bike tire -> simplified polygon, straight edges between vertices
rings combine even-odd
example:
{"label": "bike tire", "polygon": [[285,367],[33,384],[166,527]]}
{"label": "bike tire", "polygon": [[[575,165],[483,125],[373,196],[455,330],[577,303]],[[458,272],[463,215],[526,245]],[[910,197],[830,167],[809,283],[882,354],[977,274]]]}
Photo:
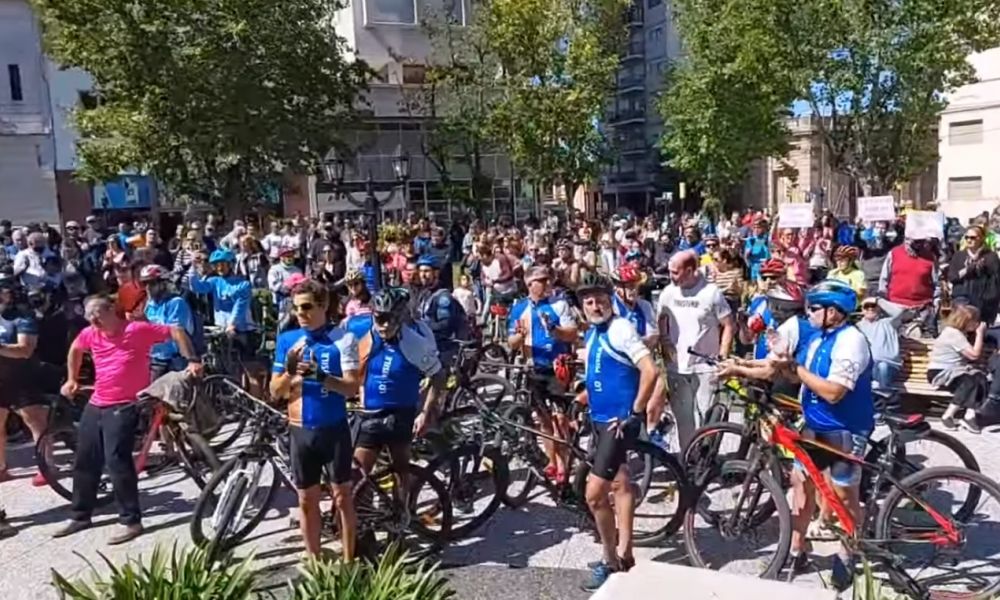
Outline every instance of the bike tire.
{"label": "bike tire", "polygon": [[[974,454],[958,439],[946,433],[932,429],[926,434],[912,442],[930,442],[945,448],[952,457],[957,457],[957,462],[963,467],[972,471],[981,472],[981,468]],[[901,480],[925,468],[908,459],[906,443],[897,443],[892,450],[893,454],[893,465],[891,473],[894,478]],[[981,490],[977,487],[972,487],[956,515],[959,521],[966,522],[979,502]],[[887,449],[888,438],[884,438],[871,446],[865,457],[866,462],[875,463],[880,462]],[[862,501],[866,503],[871,496],[873,472],[867,469],[863,471],[861,486]],[[884,481],[877,492],[882,495],[893,487],[888,481]]]}
{"label": "bike tire", "polygon": [[[232,392],[223,381],[227,381],[239,387],[239,382],[233,377],[226,375],[219,374],[206,377],[202,384],[202,391],[215,408],[219,418],[219,423],[214,431],[206,432],[205,437],[211,441],[212,450],[220,454],[238,440],[245,430],[249,422],[249,416],[245,411],[240,409],[239,401],[235,398],[221,399],[220,394],[232,394]],[[234,428],[220,436],[225,426],[236,423]]]}
{"label": "bike tire", "polygon": [[[881,545],[893,558],[894,562],[889,571],[889,579],[893,586],[907,594],[919,597],[935,597],[930,591],[906,571],[903,549],[908,543],[897,536],[902,528],[900,522],[916,508],[923,507],[922,502],[930,504],[937,499],[947,499],[947,495],[940,492],[945,486],[935,482],[946,480],[960,480],[978,488],[981,496],[985,493],[992,497],[996,505],[990,517],[998,519],[995,513],[1000,506],[1000,484],[979,472],[959,467],[931,467],[912,474],[905,478],[886,495],[877,514],[875,525],[875,539],[885,540]],[[996,579],[987,584],[983,584],[983,576],[973,577],[975,589],[969,590],[963,595],[952,590],[941,590],[948,598],[986,599],[995,597],[1000,590],[1000,575],[994,565],[989,572]],[[927,542],[936,536],[928,535],[927,523],[935,521],[924,511],[924,519],[915,520],[915,527],[919,530],[911,546],[918,548],[933,547],[934,555],[948,558],[949,564],[946,571],[952,574],[958,570],[952,563],[954,552],[939,552],[934,543]],[[980,523],[984,520],[968,517],[966,522],[956,520],[964,551],[976,544],[969,541],[968,532],[969,525]],[[989,543],[979,547],[989,551],[995,541],[995,529],[1000,523],[996,522],[983,536]],[[921,563],[916,567],[918,576],[925,573],[936,580],[941,577]],[[933,492],[932,496],[922,497],[920,491],[924,484]],[[901,508],[900,518],[893,519],[894,511]],[[960,552],[962,559],[967,557],[966,552]]]}
{"label": "bike tire", "polygon": [[[537,436],[528,432],[508,427],[503,427],[500,436],[499,444],[503,455],[509,457],[517,457],[525,463],[523,480],[523,484],[520,488],[515,485],[521,479],[515,479],[515,472],[508,459],[508,481],[502,496],[502,503],[511,508],[519,508],[526,504],[531,493],[538,483],[538,476],[532,467],[532,458],[526,455],[534,448],[536,452],[541,453],[541,449],[538,445]],[[501,408],[501,417],[529,427],[534,427],[531,411],[525,405],[514,403]]]}
{"label": "bike tire", "polygon": [[[211,445],[204,437],[197,433],[182,430],[182,435],[177,446],[182,465],[184,470],[200,489],[204,488],[208,479],[221,467],[221,463]],[[207,478],[206,471],[202,466],[207,467]]]}
{"label": "bike tire", "polygon": [[[65,452],[75,455],[77,443],[77,430],[75,425],[69,424],[46,430],[40,437],[35,446],[35,457],[39,470],[49,487],[61,497],[68,501],[72,501],[73,495],[72,488],[66,486],[67,481],[72,486],[73,474],[72,468],[61,472],[57,465],[50,464],[42,449],[45,444],[52,443],[54,452]],[[99,486],[95,507],[101,507],[110,505],[114,499],[113,489],[108,481],[101,481],[107,484],[102,490]]]}
{"label": "bike tire", "polygon": [[[502,503],[509,476],[506,460],[497,448],[485,447],[474,444],[466,444],[433,458],[425,467],[430,471],[439,475],[449,491],[453,512],[451,540],[459,539],[470,535],[488,521],[498,509]],[[478,468],[484,459],[489,460],[488,477],[492,482],[494,491],[488,502],[467,521],[459,517],[460,507],[468,503],[470,479],[479,479],[483,477]],[[477,468],[471,473],[467,473],[465,467],[470,464]]]}
{"label": "bike tire", "polygon": [[[192,541],[202,547],[214,544],[217,551],[226,551],[239,544],[257,528],[268,511],[281,484],[281,479],[273,462],[240,455],[227,460],[213,475],[207,482],[194,507],[189,528]],[[221,540],[214,535],[211,540],[204,530],[203,524],[204,520],[211,517],[215,510],[215,502],[216,492],[220,493],[231,474],[238,468],[242,470],[252,460],[268,463],[260,468],[267,468],[268,464],[275,472],[272,482],[257,513],[241,528],[225,539]]]}
{"label": "bike tire", "polygon": [[[749,477],[759,485],[758,490],[767,492],[773,501],[778,521],[778,535],[774,545],[774,552],[758,576],[764,579],[774,579],[784,566],[790,551],[792,530],[791,513],[781,485],[762,464],[752,470],[749,462],[741,460],[732,460],[723,464],[713,472],[712,480],[704,482],[699,488],[698,496],[688,507],[684,515],[683,530],[683,539],[690,563],[693,567],[712,569],[717,566],[709,556],[709,545],[715,550],[721,547],[729,549],[735,546],[732,540],[733,532],[728,532],[722,536],[726,544],[708,544],[702,549],[699,533],[705,528],[698,528],[695,518],[704,514],[697,506],[703,503],[702,496],[706,496],[713,480],[719,480],[721,489],[727,483],[741,485]],[[752,513],[748,529],[756,540],[756,530],[765,524],[757,521],[758,506],[743,507]],[[718,531],[719,519],[707,523],[708,529]],[[752,558],[759,564],[759,554],[755,551]]]}

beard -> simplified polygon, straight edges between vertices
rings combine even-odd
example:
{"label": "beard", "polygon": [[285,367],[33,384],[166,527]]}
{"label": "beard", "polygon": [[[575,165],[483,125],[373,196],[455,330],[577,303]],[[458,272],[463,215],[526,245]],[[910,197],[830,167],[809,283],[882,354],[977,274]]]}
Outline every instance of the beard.
{"label": "beard", "polygon": [[593,325],[600,325],[609,321],[613,315],[613,311],[610,310],[606,311],[588,311],[586,316],[589,323]]}

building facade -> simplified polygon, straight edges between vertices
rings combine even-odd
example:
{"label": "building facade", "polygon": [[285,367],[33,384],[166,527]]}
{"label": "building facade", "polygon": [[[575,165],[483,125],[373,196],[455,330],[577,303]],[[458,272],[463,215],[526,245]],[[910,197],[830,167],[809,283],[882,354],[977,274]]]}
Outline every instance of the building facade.
{"label": "building facade", "polygon": [[607,126],[614,148],[614,162],[602,177],[602,206],[611,210],[620,207],[644,212],[653,206],[654,199],[666,192],[677,194],[677,178],[664,168],[658,145],[663,129],[663,122],[657,109],[658,99],[664,91],[664,78],[671,65],[681,54],[680,37],[675,25],[672,2],[668,0],[635,0],[628,12],[628,40],[622,54],[616,82],[615,96],[610,103],[607,119]]}
{"label": "building facade", "polygon": [[42,52],[40,30],[29,4],[23,0],[0,0],[0,219],[7,219],[16,224],[35,222],[57,223],[59,219],[55,173],[55,152],[52,117],[50,108],[46,61]]}
{"label": "building facade", "polygon": [[942,209],[950,216],[968,219],[983,211],[993,211],[1000,203],[1000,112],[1000,47],[970,56],[969,61],[976,69],[978,81],[960,88],[949,96],[949,105],[941,115],[939,133],[939,161],[937,181],[937,196]]}

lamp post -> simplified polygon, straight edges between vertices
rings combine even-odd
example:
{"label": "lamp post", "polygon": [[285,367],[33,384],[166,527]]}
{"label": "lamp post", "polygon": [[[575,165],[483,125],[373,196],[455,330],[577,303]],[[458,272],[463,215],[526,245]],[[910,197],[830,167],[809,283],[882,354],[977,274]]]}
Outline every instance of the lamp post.
{"label": "lamp post", "polygon": [[[381,261],[378,252],[377,242],[378,228],[382,208],[394,200],[399,187],[394,187],[387,196],[380,200],[375,194],[375,182],[370,169],[365,182],[365,199],[361,201],[355,199],[351,193],[343,189],[346,166],[345,161],[337,156],[322,163],[322,174],[325,181],[335,186],[334,193],[338,198],[342,198],[363,210],[368,219],[369,260],[374,271],[374,278],[378,286],[382,285]],[[410,164],[409,157],[405,154],[398,154],[392,158],[392,169],[396,182],[404,188],[410,176]]]}

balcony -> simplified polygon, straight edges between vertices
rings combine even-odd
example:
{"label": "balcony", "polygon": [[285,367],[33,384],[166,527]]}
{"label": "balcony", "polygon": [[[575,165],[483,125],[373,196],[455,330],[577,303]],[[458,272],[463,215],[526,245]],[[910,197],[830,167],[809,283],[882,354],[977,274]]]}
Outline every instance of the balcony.
{"label": "balcony", "polygon": [[647,144],[643,141],[639,141],[635,142],[620,143],[617,147],[619,152],[623,155],[645,154],[648,150]]}
{"label": "balcony", "polygon": [[634,109],[630,110],[621,110],[608,116],[609,123],[617,125],[639,122],[644,122],[646,118],[644,111],[641,109]]}
{"label": "balcony", "polygon": [[632,76],[630,77],[620,77],[617,82],[616,92],[620,94],[644,90],[645,80],[644,76]]}
{"label": "balcony", "polygon": [[641,6],[633,5],[626,12],[625,18],[629,26],[642,26],[644,23],[644,11]]}
{"label": "balcony", "polygon": [[625,61],[638,60],[644,58],[644,44],[641,42],[630,42],[620,55],[620,60]]}

